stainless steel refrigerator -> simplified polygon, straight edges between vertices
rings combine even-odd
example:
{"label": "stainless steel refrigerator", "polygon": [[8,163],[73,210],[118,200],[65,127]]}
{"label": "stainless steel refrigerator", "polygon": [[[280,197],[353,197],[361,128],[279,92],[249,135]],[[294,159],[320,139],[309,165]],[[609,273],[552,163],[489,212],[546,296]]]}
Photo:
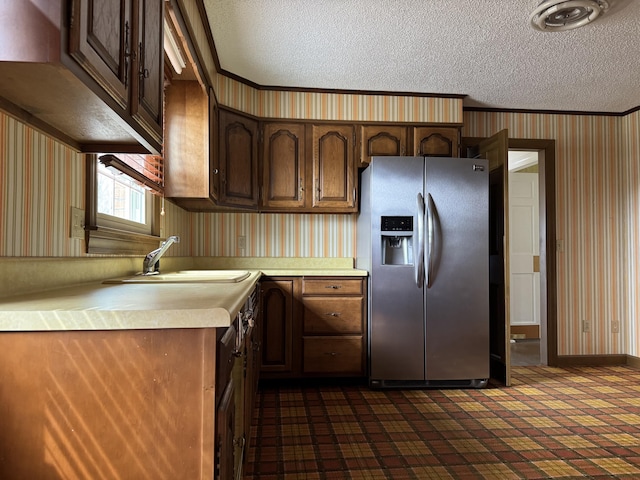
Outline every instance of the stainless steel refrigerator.
{"label": "stainless steel refrigerator", "polygon": [[370,387],[484,387],[489,377],[489,277],[488,162],[482,159],[426,157],[373,157],[370,166],[361,173],[361,204],[357,227],[357,251],[356,266],[369,271],[368,346]]}

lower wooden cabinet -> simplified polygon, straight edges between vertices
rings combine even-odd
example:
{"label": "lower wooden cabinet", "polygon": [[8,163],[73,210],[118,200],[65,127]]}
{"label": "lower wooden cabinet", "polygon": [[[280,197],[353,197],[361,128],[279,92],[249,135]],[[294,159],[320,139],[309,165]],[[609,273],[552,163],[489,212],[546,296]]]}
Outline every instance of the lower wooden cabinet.
{"label": "lower wooden cabinet", "polygon": [[294,378],[318,376],[366,376],[366,283],[364,278],[344,277],[281,277],[268,279],[262,282],[262,312],[264,321],[261,378]]}

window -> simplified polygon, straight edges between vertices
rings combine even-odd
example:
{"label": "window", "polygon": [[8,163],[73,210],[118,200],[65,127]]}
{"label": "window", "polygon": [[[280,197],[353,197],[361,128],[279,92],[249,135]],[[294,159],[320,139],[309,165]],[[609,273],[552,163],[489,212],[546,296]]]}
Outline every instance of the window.
{"label": "window", "polygon": [[86,225],[87,253],[134,255],[145,254],[158,247],[161,232],[160,227],[159,200],[158,193],[162,193],[162,158],[153,156],[133,154],[98,154],[87,156],[87,218]]}
{"label": "window", "polygon": [[99,223],[117,228],[128,229],[142,233],[151,233],[151,216],[153,209],[151,193],[127,175],[98,161],[97,170],[97,215],[103,221]]}

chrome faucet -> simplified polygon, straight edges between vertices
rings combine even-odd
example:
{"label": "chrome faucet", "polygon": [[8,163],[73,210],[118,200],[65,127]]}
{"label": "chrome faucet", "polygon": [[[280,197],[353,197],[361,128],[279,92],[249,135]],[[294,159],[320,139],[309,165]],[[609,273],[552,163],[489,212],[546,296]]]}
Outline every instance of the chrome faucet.
{"label": "chrome faucet", "polygon": [[180,236],[169,236],[161,245],[159,248],[152,251],[146,255],[143,264],[143,268],[142,275],[152,275],[159,272],[155,272],[156,265],[162,256],[173,243],[180,243]]}

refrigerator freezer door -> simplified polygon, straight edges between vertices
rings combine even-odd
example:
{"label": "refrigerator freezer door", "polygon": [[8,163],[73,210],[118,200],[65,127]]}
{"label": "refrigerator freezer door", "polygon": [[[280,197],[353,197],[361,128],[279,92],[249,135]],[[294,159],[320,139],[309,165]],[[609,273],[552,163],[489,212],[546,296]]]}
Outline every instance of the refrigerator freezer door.
{"label": "refrigerator freezer door", "polygon": [[[419,381],[424,380],[424,288],[417,287],[415,264],[418,260],[419,249],[418,240],[418,210],[416,198],[423,190],[424,163],[422,157],[374,157],[362,180],[371,182],[369,191],[371,210],[371,279],[369,337],[370,361],[370,379],[398,381],[402,380]],[[403,231],[402,235],[411,236],[413,264],[383,264],[382,241],[391,236],[392,232],[382,231],[382,216],[391,217],[412,217],[412,231]]]}
{"label": "refrigerator freezer door", "polygon": [[472,159],[426,158],[426,192],[430,197],[432,232],[432,243],[428,248],[431,252],[426,299],[426,348],[425,367],[427,380],[485,379],[489,377],[489,356],[488,223],[488,166],[486,160]]}

